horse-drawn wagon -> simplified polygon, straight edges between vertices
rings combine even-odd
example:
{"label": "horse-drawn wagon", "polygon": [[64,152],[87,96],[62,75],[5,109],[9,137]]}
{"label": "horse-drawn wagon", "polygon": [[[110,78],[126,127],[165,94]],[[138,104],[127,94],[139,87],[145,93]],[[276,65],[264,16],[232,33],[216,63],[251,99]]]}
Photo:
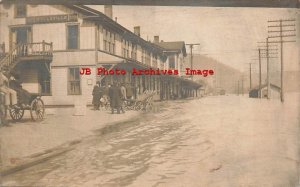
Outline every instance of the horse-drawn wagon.
{"label": "horse-drawn wagon", "polygon": [[21,120],[23,118],[25,109],[30,111],[30,113],[31,119],[34,121],[38,121],[43,120],[45,113],[45,108],[43,100],[41,99],[41,95],[39,94],[30,93],[28,100],[30,102],[26,103],[23,103],[24,99],[21,97],[24,97],[20,90],[15,90],[17,101],[16,103],[12,101],[12,94],[15,94],[10,91],[13,88],[10,88],[8,83],[4,83],[6,84],[1,85],[0,93],[1,99],[0,114],[1,119],[1,123],[2,123],[7,120],[7,116],[8,112],[12,120],[17,121]]}
{"label": "horse-drawn wagon", "polygon": [[[47,82],[47,80],[50,76],[50,63],[52,60],[52,43],[42,42],[38,43],[25,43],[19,42],[9,51],[1,56],[0,61],[0,107],[0,124],[3,124],[9,114],[12,120],[17,121],[21,120],[23,118],[25,109],[26,110],[30,111],[31,120],[39,121],[44,119],[45,111],[44,101],[41,98],[42,92],[40,88],[44,88],[43,82]],[[29,86],[35,85],[36,90],[30,93],[21,86],[25,83]],[[24,77],[19,75],[27,75],[27,82],[23,82]]]}

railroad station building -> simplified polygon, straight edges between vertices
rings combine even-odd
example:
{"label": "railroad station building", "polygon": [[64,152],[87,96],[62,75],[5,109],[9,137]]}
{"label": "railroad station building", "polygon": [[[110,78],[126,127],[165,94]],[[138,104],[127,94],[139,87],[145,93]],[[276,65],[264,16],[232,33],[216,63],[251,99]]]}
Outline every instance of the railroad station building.
{"label": "railroad station building", "polygon": [[[157,90],[157,100],[167,100],[173,97],[180,98],[193,96],[201,86],[193,81],[182,78],[183,65],[186,54],[185,44],[183,41],[169,42],[159,41],[159,37],[155,35],[153,43],[140,38],[140,26],[134,27],[132,32],[112,19],[112,6],[105,6],[104,13],[83,5],[37,5],[0,3],[0,67],[8,73],[12,71],[19,72],[23,81],[23,87],[33,93],[42,93],[45,105],[73,105],[76,100],[82,100],[91,105],[93,87],[98,80],[102,86],[107,86],[116,80],[122,83],[129,83],[137,97],[146,90]],[[179,75],[149,75],[133,76],[130,72],[133,68],[140,69],[155,69],[166,70],[179,69]],[[124,75],[97,75],[97,68],[114,69],[126,69],[128,73]],[[80,70],[87,67],[91,68],[91,75],[80,75]]]}

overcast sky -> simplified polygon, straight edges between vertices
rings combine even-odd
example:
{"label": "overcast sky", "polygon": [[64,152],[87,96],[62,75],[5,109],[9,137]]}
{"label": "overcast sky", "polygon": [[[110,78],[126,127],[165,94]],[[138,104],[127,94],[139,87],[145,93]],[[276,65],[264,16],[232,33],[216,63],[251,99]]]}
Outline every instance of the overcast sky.
{"label": "overcast sky", "polygon": [[[250,59],[254,59],[257,52],[253,51],[257,46],[257,41],[264,41],[267,36],[268,24],[267,20],[274,20],[282,18],[297,18],[297,9],[282,9],[260,8],[228,8],[206,7],[189,7],[133,6],[113,6],[113,17],[117,17],[118,23],[132,31],[134,26],[141,26],[141,35],[144,39],[153,40],[153,35],[159,35],[160,40],[169,41],[184,41],[187,43],[199,43],[202,45],[194,49],[194,53],[203,54],[212,57],[224,63],[242,71],[247,70],[248,66],[247,63],[251,62],[258,63]],[[292,70],[299,69],[297,43],[289,43],[285,45],[285,58],[288,63],[285,70]],[[103,6],[95,6],[93,7],[103,12]],[[273,60],[274,65],[273,69],[278,66],[277,61]],[[189,53],[189,48],[186,49]]]}

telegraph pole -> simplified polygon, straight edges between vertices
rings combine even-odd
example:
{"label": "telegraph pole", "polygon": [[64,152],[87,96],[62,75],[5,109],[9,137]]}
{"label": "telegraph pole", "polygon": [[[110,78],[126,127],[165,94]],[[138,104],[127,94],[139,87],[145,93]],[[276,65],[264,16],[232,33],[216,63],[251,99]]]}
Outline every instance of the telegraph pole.
{"label": "telegraph pole", "polygon": [[[275,46],[278,47],[275,45],[270,45],[269,42],[269,37],[267,37],[266,40],[266,42],[257,42],[260,43],[265,43],[266,45],[262,47],[263,46],[259,46],[259,57],[260,79],[260,89],[261,87],[261,58],[266,58],[267,60],[267,98],[270,99],[270,65],[269,60],[272,58],[276,58],[278,57],[270,56],[270,54],[277,54],[277,49],[278,48],[270,48]],[[267,51],[264,53],[262,53],[262,51]],[[269,51],[276,51],[272,53],[272,52]],[[265,56],[262,55],[266,54],[265,55]]]}
{"label": "telegraph pole", "polygon": [[252,88],[252,75],[251,77],[252,71],[252,66],[250,66],[254,63],[249,63],[249,70],[250,84],[250,91]]}
{"label": "telegraph pole", "polygon": [[[259,47],[258,52],[259,60],[258,58],[259,62],[259,90],[261,89],[261,83],[262,85],[261,78],[261,50]],[[259,91],[259,98],[260,97],[261,99],[261,95]]]}
{"label": "telegraph pole", "polygon": [[238,80],[237,95],[239,96],[240,92],[240,81]]}
{"label": "telegraph pole", "polygon": [[250,89],[249,90],[253,89],[252,88],[252,64],[255,64],[253,63],[249,62],[251,63],[246,63],[249,64],[249,76],[250,82],[249,83]]}
{"label": "telegraph pole", "polygon": [[271,41],[268,43],[280,43],[281,55],[280,53],[281,71],[281,90],[280,94],[281,98],[281,102],[284,102],[284,80],[283,82],[284,76],[284,72],[283,53],[283,43],[292,42],[297,42],[294,40],[283,40],[284,37],[288,37],[287,38],[296,36],[296,30],[295,23],[296,19],[287,19],[283,20],[281,19],[279,20],[274,20],[268,21],[268,23],[277,24],[275,25],[269,25],[268,28],[271,29],[269,28],[278,29],[276,30],[268,30],[268,33],[277,33],[277,35],[269,36],[269,38],[276,38],[280,40],[278,41]]}
{"label": "telegraph pole", "polygon": [[267,66],[267,98],[270,99],[270,72],[269,57],[269,39],[267,36],[266,41],[266,50]]}
{"label": "telegraph pole", "polygon": [[244,77],[242,77],[242,89],[241,87],[242,91],[242,95],[244,96]]}
{"label": "telegraph pole", "polygon": [[[260,47],[258,47],[258,54],[259,68],[259,90],[260,90],[262,86],[262,82],[261,75],[262,74],[261,69],[261,51],[262,51]],[[259,98],[261,98],[261,95],[259,91],[259,96],[258,94]],[[257,59],[252,59],[255,60]]]}
{"label": "telegraph pole", "polygon": [[[191,65],[191,69],[193,69],[193,52],[192,54],[193,50],[193,46],[200,45],[199,43],[196,43],[192,44],[187,44],[185,45],[190,46],[190,50],[191,58],[190,57]],[[191,79],[193,80],[193,75],[191,75]]]}
{"label": "telegraph pole", "polygon": [[249,63],[250,67],[250,73],[249,71],[250,75],[250,91],[252,88],[252,81],[251,74],[252,70],[251,69],[251,64],[253,63]]}

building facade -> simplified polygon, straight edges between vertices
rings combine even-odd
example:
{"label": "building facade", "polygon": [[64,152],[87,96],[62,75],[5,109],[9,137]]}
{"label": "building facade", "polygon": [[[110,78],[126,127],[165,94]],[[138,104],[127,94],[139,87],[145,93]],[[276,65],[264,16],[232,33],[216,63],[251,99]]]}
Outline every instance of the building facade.
{"label": "building facade", "polygon": [[[97,80],[105,87],[115,81],[129,84],[134,91],[136,98],[146,90],[156,90],[159,100],[170,99],[175,95],[179,98],[192,96],[192,92],[198,89],[200,85],[180,77],[180,72],[176,75],[169,74],[163,75],[132,75],[132,70],[149,69],[171,70],[176,69],[180,70],[186,54],[183,41],[178,50],[164,44],[146,41],[140,37],[140,27],[135,27],[133,33],[112,19],[112,6],[105,6],[105,14],[83,5],[42,5],[8,4],[1,3],[0,8],[0,55],[1,68],[8,72],[20,72],[24,88],[33,93],[42,93],[43,99],[47,105],[72,105],[79,99],[90,105],[92,98],[92,89]],[[100,68],[107,70],[125,69],[127,73],[123,75],[97,74]],[[81,68],[91,68],[91,75],[80,75]]]}

